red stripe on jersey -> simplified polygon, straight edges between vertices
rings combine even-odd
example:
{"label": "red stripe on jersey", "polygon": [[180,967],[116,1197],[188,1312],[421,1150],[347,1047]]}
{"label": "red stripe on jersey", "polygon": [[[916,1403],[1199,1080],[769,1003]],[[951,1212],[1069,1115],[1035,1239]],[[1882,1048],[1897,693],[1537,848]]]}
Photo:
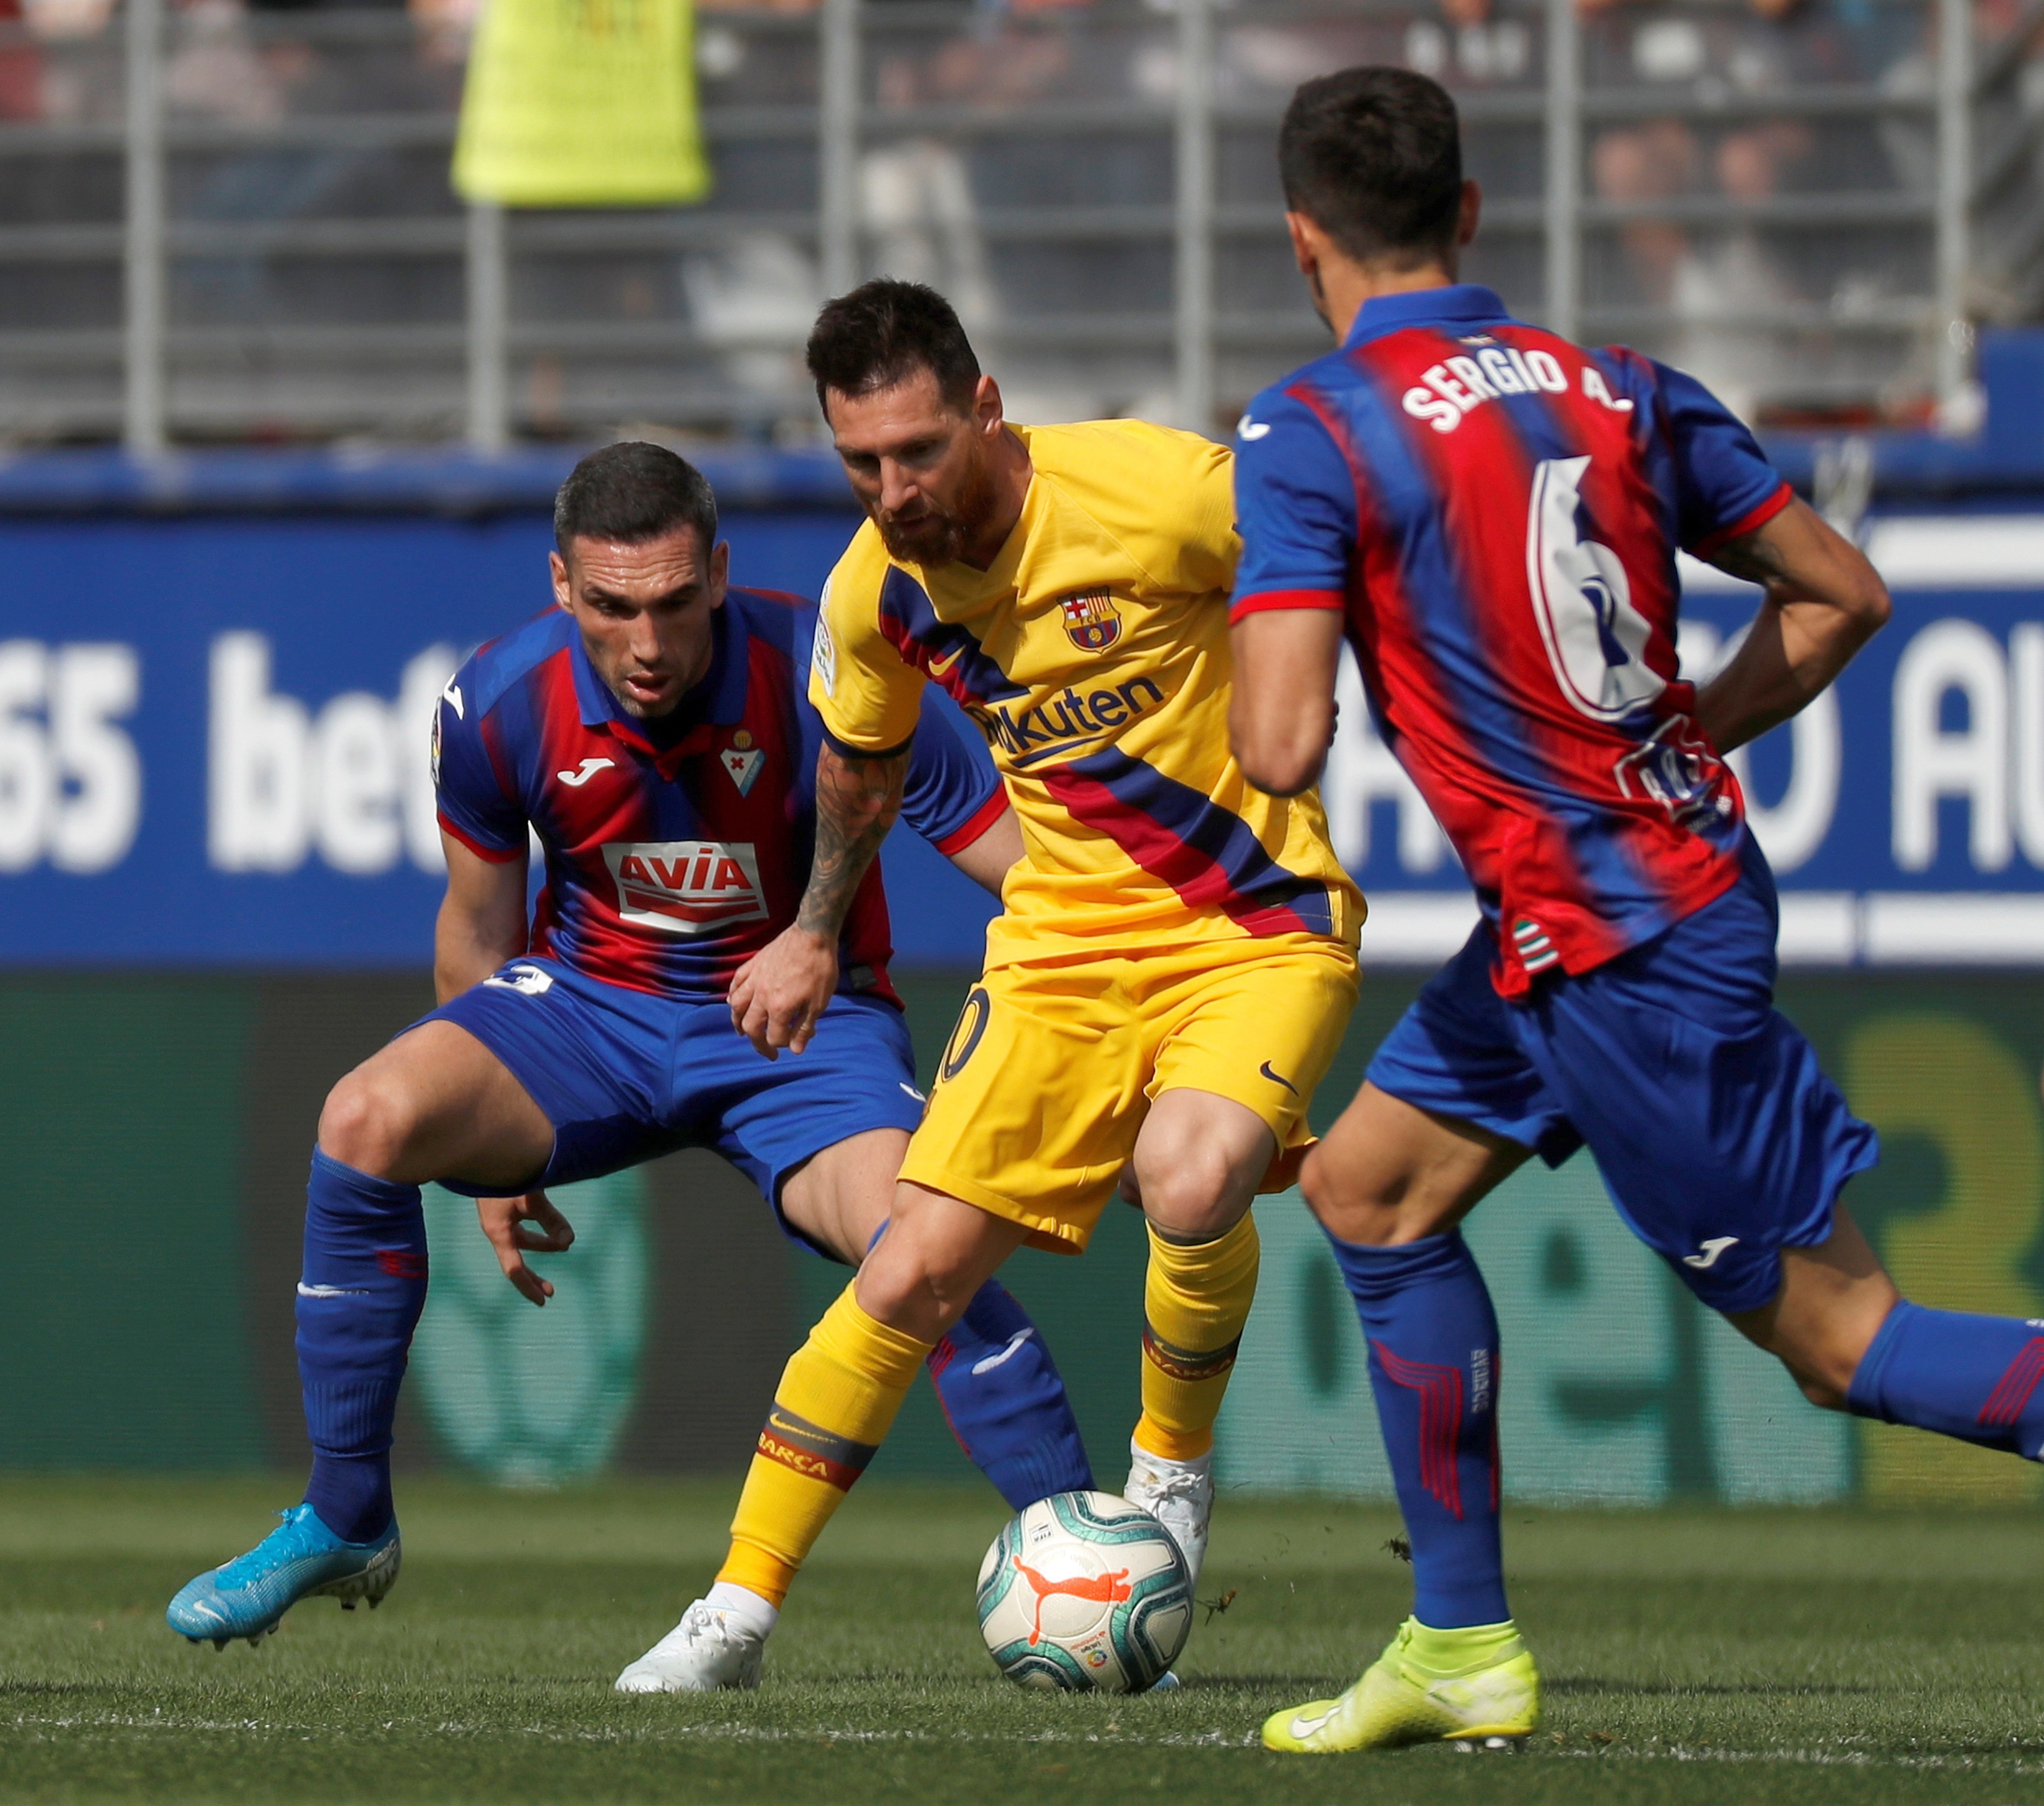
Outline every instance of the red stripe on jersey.
{"label": "red stripe on jersey", "polygon": [[1142,869],[1170,886],[1186,904],[1196,909],[1217,907],[1251,936],[1332,932],[1331,906],[1325,886],[1292,873],[1273,860],[1243,820],[1198,792],[1165,777],[1147,764],[1110,749],[1043,772],[1045,789],[1076,820],[1105,833]]}
{"label": "red stripe on jersey", "polygon": [[[1347,463],[1354,486],[1362,554],[1352,570],[1349,626],[1358,653],[1358,666],[1393,746],[1404,746],[1400,759],[1443,829],[1462,852],[1470,880],[1481,888],[1496,889],[1500,862],[1485,834],[1493,805],[1509,800],[1489,766],[1472,751],[1466,731],[1424,642],[1421,616],[1407,591],[1397,540],[1376,521],[1368,484],[1342,417],[1304,384],[1289,392],[1319,417]],[[1395,712],[1386,698],[1394,680],[1398,699]],[[1412,748],[1426,747],[1426,758],[1414,756]]]}
{"label": "red stripe on jersey", "polygon": [[1754,532],[1786,509],[1795,496],[1792,487],[1785,481],[1775,494],[1734,523],[1706,536],[1689,549],[1693,555],[1705,559],[1730,541]]}
{"label": "red stripe on jersey", "polygon": [[1263,592],[1238,598],[1231,607],[1230,618],[1232,622],[1254,613],[1263,612],[1304,610],[1341,610],[1347,605],[1345,594],[1337,590],[1297,589]]}
{"label": "red stripe on jersey", "polygon": [[960,852],[985,835],[1010,806],[1004,789],[997,789],[964,824],[932,843],[939,851],[949,857]]}
{"label": "red stripe on jersey", "polygon": [[441,829],[480,858],[493,864],[507,864],[513,863],[525,854],[527,848],[504,849],[488,846],[478,841],[455,823],[444,812],[436,812],[437,822]]}

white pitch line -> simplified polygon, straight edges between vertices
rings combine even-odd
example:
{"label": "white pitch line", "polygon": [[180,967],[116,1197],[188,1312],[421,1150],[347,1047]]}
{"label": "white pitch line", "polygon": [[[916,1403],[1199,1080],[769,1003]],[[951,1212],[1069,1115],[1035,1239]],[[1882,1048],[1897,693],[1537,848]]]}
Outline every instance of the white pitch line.
{"label": "white pitch line", "polygon": [[[1257,1733],[1236,1735],[1220,1731],[1147,1735],[1120,1731],[1081,1732],[1051,1729],[1027,1733],[815,1727],[793,1727],[722,1723],[567,1727],[554,1725],[502,1726],[442,1721],[416,1727],[436,1735],[479,1739],[513,1735],[560,1743],[617,1744],[709,1742],[771,1745],[849,1744],[1255,1749]],[[1702,1746],[1614,1744],[1605,1748],[1553,1747],[1535,1743],[1530,1755],[1602,1762],[1745,1764],[1972,1772],[2024,1776],[2044,1774],[2044,1762],[1990,1755],[1887,1754],[1865,1750],[1746,1750]],[[352,1727],[244,1720],[213,1720],[153,1715],[79,1714],[62,1716],[20,1714],[2,1722],[17,1728],[71,1731],[129,1730],[307,1736],[349,1735]],[[382,1723],[385,1731],[405,1728],[393,1720]]]}

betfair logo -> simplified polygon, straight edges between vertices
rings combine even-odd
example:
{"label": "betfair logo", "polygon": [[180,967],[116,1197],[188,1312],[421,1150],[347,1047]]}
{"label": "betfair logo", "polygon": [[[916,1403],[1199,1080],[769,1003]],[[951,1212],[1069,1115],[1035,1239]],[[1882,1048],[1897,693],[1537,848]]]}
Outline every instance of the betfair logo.
{"label": "betfair logo", "polygon": [[1109,736],[1166,699],[1161,687],[1148,678],[1139,678],[1115,687],[1097,689],[1084,697],[1070,686],[1045,701],[1016,709],[1004,705],[977,705],[968,710],[993,747],[1009,755],[1012,764],[1022,767],[1071,751],[1086,743]]}

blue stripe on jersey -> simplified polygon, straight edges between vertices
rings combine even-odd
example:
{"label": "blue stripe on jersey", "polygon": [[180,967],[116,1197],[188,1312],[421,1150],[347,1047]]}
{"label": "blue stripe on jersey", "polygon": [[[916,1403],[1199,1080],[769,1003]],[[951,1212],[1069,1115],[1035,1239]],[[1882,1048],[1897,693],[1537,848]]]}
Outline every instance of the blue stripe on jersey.
{"label": "blue stripe on jersey", "polygon": [[924,589],[904,570],[891,566],[882,585],[878,609],[880,630],[908,664],[923,671],[962,705],[982,705],[990,700],[1024,697],[1028,691],[1012,682],[963,625],[940,621]]}

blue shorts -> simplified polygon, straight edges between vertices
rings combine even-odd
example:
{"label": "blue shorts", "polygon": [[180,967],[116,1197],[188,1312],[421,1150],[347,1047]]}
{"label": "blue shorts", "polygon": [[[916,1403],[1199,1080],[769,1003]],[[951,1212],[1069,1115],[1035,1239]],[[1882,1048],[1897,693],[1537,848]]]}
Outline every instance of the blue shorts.
{"label": "blue shorts", "polygon": [[1764,1307],[1780,1289],[1779,1250],[1826,1240],[1835,1198],[1846,1182],[1878,1160],[1876,1132],[1852,1116],[1802,1034],[1773,1007],[1777,909],[1771,875],[1755,856],[1734,889],[1656,938],[1584,974],[1545,976],[1521,1004],[1505,1003],[1489,982],[1497,942],[1487,922],[1428,984],[1377,1051],[1366,1076],[1381,1090],[1431,1112],[1466,1120],[1538,1153],[1553,1166],[1587,1144],[1622,1217],[1708,1306],[1731,1314]]}
{"label": "blue shorts", "polygon": [[[824,1147],[881,1127],[913,1132],[923,1115],[909,1033],[900,1010],[877,997],[841,994],[832,999],[804,1052],[766,1060],[734,1028],[725,1003],[687,1003],[592,979],[549,959],[521,958],[421,1020],[451,1021],[472,1035],[501,1060],[547,1116],[555,1132],[551,1158],[532,1185],[565,1184],[617,1170],[683,1147],[709,1147],[746,1172],[779,1214],[781,1186],[790,1171]],[[444,1180],[449,1189],[475,1196],[502,1190]]]}

